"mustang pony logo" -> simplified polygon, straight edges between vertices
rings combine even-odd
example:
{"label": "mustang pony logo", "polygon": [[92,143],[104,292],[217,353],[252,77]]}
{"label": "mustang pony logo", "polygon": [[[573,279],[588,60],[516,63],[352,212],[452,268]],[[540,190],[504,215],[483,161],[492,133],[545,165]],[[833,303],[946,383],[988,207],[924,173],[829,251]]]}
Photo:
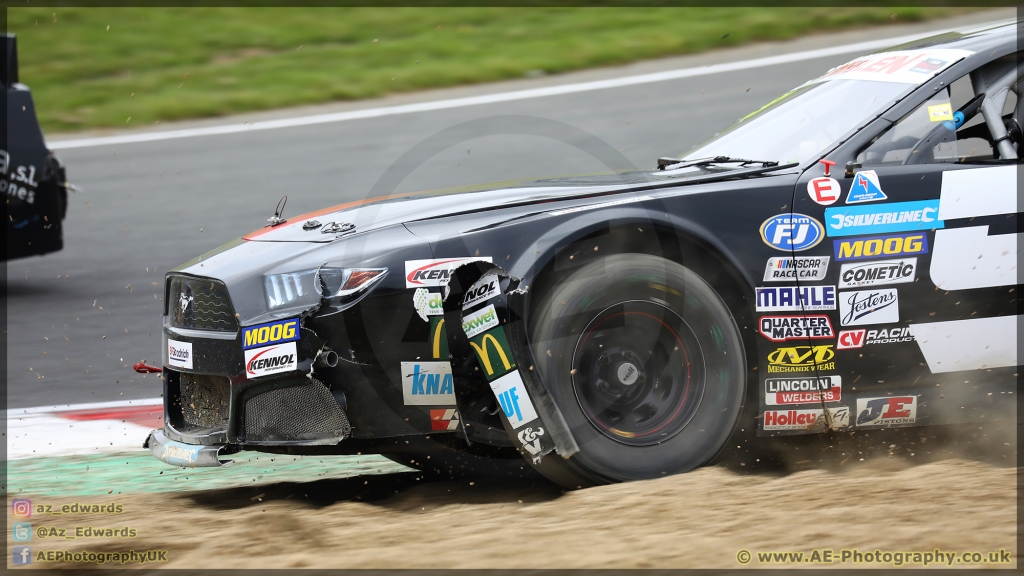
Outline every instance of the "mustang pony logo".
{"label": "mustang pony logo", "polygon": [[182,293],[179,298],[179,301],[181,310],[181,314],[185,313],[188,307],[193,301],[194,296],[191,294],[186,295],[185,293]]}

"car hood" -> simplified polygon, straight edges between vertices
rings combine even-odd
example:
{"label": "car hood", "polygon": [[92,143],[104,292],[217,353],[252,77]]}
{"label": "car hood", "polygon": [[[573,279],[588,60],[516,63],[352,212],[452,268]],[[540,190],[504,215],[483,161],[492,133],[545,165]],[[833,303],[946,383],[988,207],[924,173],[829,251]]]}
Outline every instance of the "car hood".
{"label": "car hood", "polygon": [[498,209],[519,205],[575,200],[665,179],[668,173],[630,172],[524,181],[468,188],[455,188],[391,195],[352,202],[291,218],[276,226],[268,226],[244,236],[245,240],[265,242],[329,242],[336,239],[408,222],[452,215]]}

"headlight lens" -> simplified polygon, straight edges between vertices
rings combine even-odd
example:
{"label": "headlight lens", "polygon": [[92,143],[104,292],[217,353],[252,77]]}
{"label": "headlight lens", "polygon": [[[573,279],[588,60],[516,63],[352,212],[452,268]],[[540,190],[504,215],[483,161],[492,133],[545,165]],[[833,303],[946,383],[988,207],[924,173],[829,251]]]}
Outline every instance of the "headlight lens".
{"label": "headlight lens", "polygon": [[268,308],[271,311],[287,308],[312,306],[322,301],[335,312],[343,310],[355,304],[369,293],[387,274],[388,268],[367,269],[363,268],[340,268],[322,267],[318,269],[297,272],[269,275],[265,277],[265,289]]}

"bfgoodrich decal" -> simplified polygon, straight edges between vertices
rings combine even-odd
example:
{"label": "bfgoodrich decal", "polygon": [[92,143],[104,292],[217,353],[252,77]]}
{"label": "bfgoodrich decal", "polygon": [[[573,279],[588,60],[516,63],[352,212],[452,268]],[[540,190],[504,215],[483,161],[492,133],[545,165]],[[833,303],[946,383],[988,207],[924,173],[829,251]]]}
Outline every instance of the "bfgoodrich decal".
{"label": "bfgoodrich decal", "polygon": [[899,314],[898,293],[896,289],[876,289],[841,293],[839,297],[840,318],[842,326],[893,323],[899,321]]}
{"label": "bfgoodrich decal", "polygon": [[295,341],[283,344],[244,351],[246,377],[251,378],[297,370],[297,355]]}
{"label": "bfgoodrich decal", "polygon": [[837,402],[841,400],[841,376],[834,376],[793,378],[770,378],[765,381],[765,404],[770,405],[781,405],[830,402]]}
{"label": "bfgoodrich decal", "polygon": [[858,260],[888,256],[892,257],[909,256],[928,253],[928,242],[926,233],[916,233],[899,235],[870,237],[840,240],[833,241],[837,261]]}
{"label": "bfgoodrich decal", "polygon": [[828,236],[850,236],[893,232],[936,229],[944,227],[944,223],[938,219],[939,200],[926,200],[924,201],[907,202],[860,206],[848,206],[825,209],[826,232]]}
{"label": "bfgoodrich decal", "polygon": [[916,274],[917,258],[908,258],[896,260],[883,260],[858,263],[845,264],[841,266],[839,288],[848,288],[878,285],[906,283],[913,282]]}
{"label": "bfgoodrich decal", "polygon": [[835,337],[829,317],[825,315],[812,315],[808,316],[766,316],[759,319],[759,332],[765,337],[775,342],[780,342],[795,339],[826,339]]}
{"label": "bfgoodrich decal", "polygon": [[[823,410],[819,409],[799,410],[792,409],[786,410],[767,410],[763,416],[763,430],[806,430],[812,427],[823,415]],[[844,406],[829,408],[834,427],[849,427],[849,408]]]}
{"label": "bfgoodrich decal", "polygon": [[433,405],[452,406],[456,404],[453,389],[453,383],[450,362],[402,362],[401,367],[404,405]]}
{"label": "bfgoodrich decal", "polygon": [[800,256],[802,257],[773,257],[768,260],[764,276],[764,281],[789,281],[802,280],[811,282],[824,280],[830,259],[828,256],[822,257]]}
{"label": "bfgoodrich decal", "polygon": [[891,397],[869,398],[857,398],[857,411],[856,426],[881,426],[903,424],[912,424],[916,422],[916,408],[917,400],[916,396],[895,396]]}
{"label": "bfgoodrich decal", "polygon": [[184,342],[169,339],[167,340],[168,350],[168,364],[171,366],[189,369],[193,369],[192,343]]}
{"label": "bfgoodrich decal", "polygon": [[464,263],[476,261],[491,262],[491,257],[470,257],[466,258],[454,258],[405,261],[406,288],[431,287],[446,286],[450,278],[451,270]]}
{"label": "bfgoodrich decal", "polygon": [[835,286],[808,286],[802,287],[789,286],[785,287],[772,287],[756,288],[756,312],[767,312],[825,310],[834,310],[836,306],[835,298],[836,290]]}
{"label": "bfgoodrich decal", "polygon": [[809,249],[817,245],[825,235],[821,223],[809,216],[793,213],[776,215],[763,222],[760,228],[760,234],[764,242],[775,249],[785,251],[801,251]]}

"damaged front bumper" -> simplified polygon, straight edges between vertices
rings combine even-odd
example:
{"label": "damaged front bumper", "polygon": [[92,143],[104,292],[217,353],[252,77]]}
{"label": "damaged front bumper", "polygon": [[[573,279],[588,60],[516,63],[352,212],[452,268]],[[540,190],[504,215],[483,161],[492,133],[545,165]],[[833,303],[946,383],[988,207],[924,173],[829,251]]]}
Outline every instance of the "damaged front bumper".
{"label": "damaged front bumper", "polygon": [[168,439],[161,430],[153,430],[142,446],[149,449],[154,457],[168,464],[184,468],[217,467],[230,464],[232,460],[222,460],[220,456],[232,454],[238,451],[238,447],[225,445],[196,445],[179,442]]}

